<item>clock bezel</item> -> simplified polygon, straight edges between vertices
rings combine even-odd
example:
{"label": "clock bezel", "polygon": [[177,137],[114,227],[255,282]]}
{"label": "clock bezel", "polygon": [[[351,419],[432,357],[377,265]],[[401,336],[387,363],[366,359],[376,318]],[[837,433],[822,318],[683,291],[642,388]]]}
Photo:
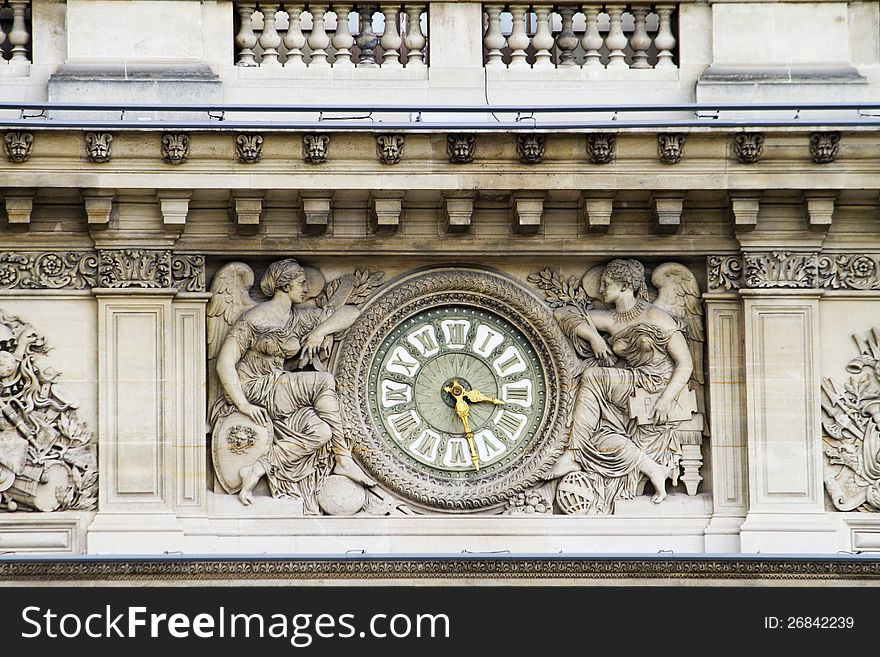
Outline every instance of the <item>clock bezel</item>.
{"label": "clock bezel", "polygon": [[[489,509],[504,504],[512,496],[538,483],[563,452],[568,436],[565,425],[574,402],[575,390],[573,383],[574,359],[570,348],[551,312],[530,290],[504,275],[476,268],[444,267],[404,276],[388,285],[362,306],[360,317],[346,333],[333,364],[345,430],[352,441],[353,453],[379,484],[425,510],[465,513]],[[543,369],[546,398],[543,420],[532,441],[517,462],[496,473],[462,482],[451,482],[416,469],[387,450],[380,419],[373,416],[368,390],[368,377],[379,347],[389,334],[403,322],[427,309],[447,305],[476,307],[496,315],[516,328],[531,344]]]}

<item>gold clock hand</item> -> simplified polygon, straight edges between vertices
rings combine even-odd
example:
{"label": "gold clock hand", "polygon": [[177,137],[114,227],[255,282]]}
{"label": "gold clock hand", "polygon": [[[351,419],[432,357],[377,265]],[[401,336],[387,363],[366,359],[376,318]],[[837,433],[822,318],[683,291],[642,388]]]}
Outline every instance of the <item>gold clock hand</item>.
{"label": "gold clock hand", "polygon": [[480,462],[474,441],[474,435],[470,428],[468,420],[469,407],[464,398],[465,391],[462,386],[458,383],[457,379],[452,379],[452,385],[443,389],[453,396],[456,401],[455,410],[456,414],[462,422],[464,428],[465,436],[468,442],[474,468],[478,471],[480,466]]}
{"label": "gold clock hand", "polygon": [[491,402],[496,405],[504,405],[503,401],[496,398],[486,396],[474,388],[473,390],[468,391],[464,391],[463,396],[469,401],[473,403],[486,402]]}

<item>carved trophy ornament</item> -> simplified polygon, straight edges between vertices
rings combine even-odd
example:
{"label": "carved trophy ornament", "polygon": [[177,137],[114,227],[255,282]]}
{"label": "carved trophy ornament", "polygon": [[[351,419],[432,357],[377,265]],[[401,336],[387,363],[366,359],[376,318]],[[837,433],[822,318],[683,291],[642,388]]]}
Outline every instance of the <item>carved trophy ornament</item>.
{"label": "carved trophy ornament", "polygon": [[587,152],[589,160],[592,164],[606,164],[611,162],[614,156],[614,152],[616,139],[613,134],[599,133],[587,135]]}
{"label": "carved trophy ornament", "polygon": [[657,134],[658,144],[658,152],[661,162],[668,164],[676,164],[683,158],[683,150],[686,139],[685,134]]}
{"label": "carved trophy ornament", "polygon": [[840,133],[836,132],[816,132],[811,134],[809,144],[811,157],[813,162],[821,164],[834,162],[838,154],[840,139]]}
{"label": "carved trophy ornament", "polygon": [[46,363],[46,355],[49,350],[45,339],[30,325],[18,318],[0,311],[0,507],[6,511],[27,510],[33,511],[88,510],[96,508],[98,488],[96,441],[84,422],[78,420],[76,412],[77,404],[65,396],[57,384],[59,374]]}
{"label": "carved trophy ornament", "polygon": [[845,367],[851,375],[848,381],[842,384],[826,377],[821,386],[821,401],[823,416],[825,466],[824,479],[826,490],[834,506],[841,511],[856,510],[874,512],[880,511],[880,327],[876,327],[863,339],[855,334],[853,338],[859,353]]}
{"label": "carved trophy ornament", "polygon": [[187,159],[189,154],[189,135],[182,133],[166,133],[162,135],[161,149],[163,158],[166,162],[175,165],[183,164]]}
{"label": "carved trophy ornament", "polygon": [[239,134],[236,138],[235,142],[236,148],[236,153],[240,162],[248,164],[259,163],[262,157],[262,147],[264,139],[260,134]]}
{"label": "carved trophy ornament", "polygon": [[302,139],[302,155],[305,162],[312,164],[318,164],[326,162],[329,155],[330,134],[305,134]]}
{"label": "carved trophy ornament", "polygon": [[534,164],[542,162],[545,153],[546,143],[546,136],[538,134],[521,134],[517,136],[517,150],[520,161],[525,164]]}
{"label": "carved trophy ornament", "polygon": [[403,154],[404,144],[404,136],[401,134],[388,134],[384,135],[378,135],[376,138],[378,159],[382,163],[388,165],[393,165],[400,162]]}
{"label": "carved trophy ornament", "polygon": [[112,134],[104,132],[88,132],[85,136],[87,155],[89,161],[97,163],[105,163],[111,161],[111,146],[113,139]]}
{"label": "carved trophy ornament", "polygon": [[9,160],[16,163],[22,163],[28,160],[30,155],[34,139],[33,133],[28,132],[6,132],[4,141],[6,153]]}
{"label": "carved trophy ornament", "polygon": [[334,279],[327,284],[319,270],[302,266],[293,258],[271,263],[258,284],[264,300],[255,302],[249,291],[254,282],[253,269],[241,262],[226,263],[215,275],[210,288],[213,296],[207,308],[210,415],[214,467],[219,484],[229,493],[236,493],[244,506],[254,503],[254,486],[265,477],[273,497],[300,500],[305,514],[354,514],[363,508],[368,498],[364,488],[375,483],[351,457],[351,441],[343,429],[335,378],[326,368],[337,337],[355,321],[359,313],[357,307],[381,282],[382,274],[360,271]]}
{"label": "carved trophy ornament", "polygon": [[476,135],[463,133],[447,135],[447,154],[450,162],[461,164],[473,162],[475,157],[476,139]]}
{"label": "carved trophy ornament", "polygon": [[650,277],[654,291],[647,284],[644,265],[637,260],[614,260],[606,265],[591,268],[581,279],[565,279],[547,268],[529,278],[544,292],[560,326],[583,361],[565,452],[545,476],[547,483],[523,503],[537,510],[552,500],[563,514],[613,514],[617,502],[638,496],[648,480],[654,489],[652,500],[659,505],[667,496],[667,480],[677,485],[682,466],[688,495],[696,494],[702,460],[700,449],[704,427],[703,327],[700,291],[694,274],[682,264],[670,262],[656,267]]}
{"label": "carved trophy ornament", "polygon": [[744,164],[755,163],[759,161],[763,153],[764,137],[762,133],[740,133],[735,136],[734,141],[734,151],[739,162]]}

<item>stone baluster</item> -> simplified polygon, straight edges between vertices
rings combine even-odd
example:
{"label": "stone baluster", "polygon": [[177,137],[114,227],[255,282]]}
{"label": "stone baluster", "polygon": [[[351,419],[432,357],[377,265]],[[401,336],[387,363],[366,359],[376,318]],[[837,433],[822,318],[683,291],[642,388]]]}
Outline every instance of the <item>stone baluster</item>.
{"label": "stone baluster", "polygon": [[376,10],[376,5],[365,4],[357,6],[360,15],[361,29],[356,41],[360,51],[358,66],[366,68],[373,68],[377,67],[374,50],[378,45],[379,41],[372,29],[373,14]]}
{"label": "stone baluster", "polygon": [[287,50],[287,58],[285,63],[285,67],[294,68],[305,68],[302,49],[306,44],[306,39],[301,28],[301,16],[303,9],[303,4],[284,5],[289,17],[289,26],[283,41],[284,45]]}
{"label": "stone baluster", "polygon": [[332,39],[332,45],[336,51],[334,64],[334,68],[354,68],[351,50],[354,44],[354,39],[350,31],[348,22],[351,9],[351,5],[338,5],[334,4],[333,7],[337,17],[337,25],[336,30]]}
{"label": "stone baluster", "polygon": [[651,44],[651,39],[647,33],[646,26],[646,20],[649,9],[647,6],[633,6],[631,12],[634,18],[634,31],[630,39],[630,46],[633,53],[633,59],[631,68],[638,69],[652,68],[648,61],[648,55],[647,51]]}
{"label": "stone baluster", "polygon": [[326,49],[330,46],[331,40],[324,27],[326,9],[326,5],[319,5],[315,6],[309,3],[309,10],[312,15],[313,25],[308,40],[308,44],[311,51],[310,67],[321,68],[329,67]]}
{"label": "stone baluster", "polygon": [[402,44],[402,40],[398,31],[398,18],[400,11],[400,6],[397,4],[383,4],[381,10],[384,16],[384,32],[380,40],[380,43],[383,49],[383,56],[382,67],[397,68],[401,67],[399,56],[399,51]]}
{"label": "stone baluster", "polygon": [[256,9],[256,4],[239,3],[237,7],[240,25],[239,30],[235,38],[235,42],[239,49],[239,54],[236,62],[236,66],[249,67],[257,66],[253,50],[257,43],[257,38],[253,30],[253,14]]}
{"label": "stone baluster", "polygon": [[530,40],[526,31],[525,21],[528,19],[527,5],[515,5],[510,7],[513,21],[512,31],[508,38],[508,46],[512,49],[511,56],[510,68],[524,68],[529,67],[526,57],[526,50],[530,44]]}
{"label": "stone baluster", "polygon": [[502,50],[506,42],[500,27],[500,16],[505,6],[501,4],[487,4],[485,8],[487,15],[487,28],[483,42],[487,52],[486,68],[491,67],[496,68],[505,66],[502,57]]}
{"label": "stone baluster", "polygon": [[531,43],[536,51],[536,59],[534,64],[534,68],[552,68],[554,65],[552,61],[550,51],[554,45],[554,40],[550,26],[550,13],[552,10],[552,5],[535,5],[534,9],[536,16],[536,31]]}
{"label": "stone baluster", "polygon": [[625,6],[623,5],[610,5],[605,8],[610,20],[610,28],[609,33],[605,40],[605,44],[609,51],[609,60],[607,68],[627,68],[624,50],[628,43],[627,38],[623,32],[622,27],[622,16]]}
{"label": "stone baluster", "polygon": [[585,57],[584,68],[595,68],[602,67],[601,56],[599,52],[603,44],[603,39],[598,30],[598,16],[601,10],[601,5],[584,5],[582,10],[585,16],[586,22],[586,29],[581,41],[581,45],[585,51]]}
{"label": "stone baluster", "polygon": [[576,66],[574,51],[578,44],[578,40],[573,31],[572,23],[576,7],[572,5],[562,5],[557,8],[562,18],[562,29],[556,39],[556,43],[560,52],[558,66],[567,68]]}
{"label": "stone baluster", "polygon": [[659,29],[654,41],[656,49],[658,50],[658,60],[655,68],[660,68],[675,67],[672,51],[676,45],[676,40],[672,33],[671,24],[671,18],[672,14],[675,9],[675,5],[657,5],[656,9],[659,19]]}
{"label": "stone baluster", "polygon": [[261,67],[280,67],[278,48],[282,43],[282,40],[276,28],[276,16],[277,10],[272,6],[259,5],[263,14],[263,29],[259,41],[262,51]]}
{"label": "stone baluster", "polygon": [[25,19],[26,12],[30,4],[30,0],[10,0],[9,3],[13,10],[13,21],[12,28],[8,35],[9,43],[13,46],[12,51],[11,63],[29,63],[27,51],[27,45],[30,40],[30,35],[27,30]]}
{"label": "stone baluster", "polygon": [[407,49],[407,66],[425,66],[423,50],[427,40],[421,30],[421,15],[425,6],[418,4],[411,4],[406,6],[407,22],[407,31],[404,43]]}

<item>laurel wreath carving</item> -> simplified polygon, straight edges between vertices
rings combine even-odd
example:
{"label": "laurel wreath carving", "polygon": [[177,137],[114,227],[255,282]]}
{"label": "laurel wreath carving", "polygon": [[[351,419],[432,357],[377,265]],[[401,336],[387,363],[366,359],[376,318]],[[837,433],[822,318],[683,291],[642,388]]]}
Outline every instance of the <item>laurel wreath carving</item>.
{"label": "laurel wreath carving", "polygon": [[[567,440],[566,425],[574,402],[575,388],[573,381],[574,360],[568,344],[548,308],[527,289],[500,275],[477,270],[445,268],[412,275],[396,282],[366,303],[358,320],[346,333],[333,365],[345,428],[356,456],[380,483],[415,504],[448,512],[469,512],[507,503],[507,499],[539,482],[560,456]],[[367,391],[370,363],[384,338],[401,322],[423,310],[446,304],[465,305],[486,309],[508,320],[527,337],[535,349],[544,370],[548,402],[539,430],[527,451],[509,467],[473,480],[465,486],[440,480],[417,470],[395,458],[386,444],[371,414]]]}

